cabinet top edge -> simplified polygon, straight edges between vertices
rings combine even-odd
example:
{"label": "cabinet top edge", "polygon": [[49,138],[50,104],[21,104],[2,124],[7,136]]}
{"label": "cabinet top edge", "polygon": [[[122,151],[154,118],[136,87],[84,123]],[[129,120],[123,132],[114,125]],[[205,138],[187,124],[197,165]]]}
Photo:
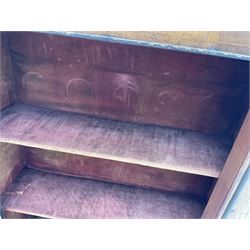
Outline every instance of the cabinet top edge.
{"label": "cabinet top edge", "polygon": [[[142,40],[143,36],[139,34],[145,33],[140,31],[136,36],[137,32],[101,32],[78,32],[56,31],[51,31],[47,32],[43,31],[38,33],[41,33],[55,35],[59,35],[68,37],[72,37],[86,39],[117,43],[130,45],[143,46],[147,47],[164,49],[182,52],[214,56],[235,59],[241,60],[250,61],[250,32],[245,32],[247,34],[249,33],[249,44],[244,45],[243,52],[245,53],[237,53],[238,48],[231,50],[230,53],[227,47],[227,50],[218,48],[218,42],[214,42],[214,44],[208,39],[206,43],[208,44],[203,46],[186,45],[185,41],[181,44],[165,42],[164,39],[160,39]],[[125,39],[124,35],[119,35],[119,33],[124,33],[128,34]],[[235,45],[234,43],[229,43],[229,47]],[[169,32],[155,32],[160,33],[164,34]],[[236,44],[239,47],[243,45],[239,44]],[[144,32],[146,33],[151,33],[153,32]],[[215,31],[210,33],[216,33]],[[173,33],[178,33],[177,31]],[[210,43],[210,46],[207,45]]]}

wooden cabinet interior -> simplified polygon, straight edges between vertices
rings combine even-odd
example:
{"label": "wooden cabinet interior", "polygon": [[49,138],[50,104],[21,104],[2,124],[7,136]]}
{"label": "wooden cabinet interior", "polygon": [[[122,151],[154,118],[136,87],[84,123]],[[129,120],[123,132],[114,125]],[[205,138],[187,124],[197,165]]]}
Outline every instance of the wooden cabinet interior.
{"label": "wooden cabinet interior", "polygon": [[98,41],[87,39],[42,33],[26,32],[2,32],[1,37],[1,94],[0,147],[1,165],[0,189],[2,202],[1,208],[3,217],[7,218],[32,216],[51,218],[200,218],[207,202],[233,146],[249,107],[249,62],[243,60],[195,54],[156,48]]}

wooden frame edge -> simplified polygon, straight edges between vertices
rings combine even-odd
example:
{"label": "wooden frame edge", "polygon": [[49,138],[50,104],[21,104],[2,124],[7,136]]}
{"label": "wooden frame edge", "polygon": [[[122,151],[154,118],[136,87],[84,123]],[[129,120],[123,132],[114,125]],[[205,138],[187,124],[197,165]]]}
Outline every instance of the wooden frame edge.
{"label": "wooden frame edge", "polygon": [[213,191],[201,218],[208,219],[221,218],[225,210],[227,205],[232,197],[248,165],[249,160],[250,156],[250,111],[248,111],[242,126],[238,135],[235,141],[231,151],[228,157],[224,167],[220,175]]}

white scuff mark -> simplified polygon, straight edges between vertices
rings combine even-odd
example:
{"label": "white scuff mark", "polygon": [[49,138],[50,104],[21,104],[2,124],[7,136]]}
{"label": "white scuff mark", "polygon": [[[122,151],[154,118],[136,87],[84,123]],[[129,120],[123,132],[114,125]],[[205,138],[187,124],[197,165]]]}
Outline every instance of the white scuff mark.
{"label": "white scuff mark", "polygon": [[47,52],[48,52],[46,43],[43,43],[44,54],[47,56]]}
{"label": "white scuff mark", "polygon": [[134,56],[133,54],[131,61],[131,71],[135,70],[134,69]]}
{"label": "white scuff mark", "polygon": [[88,55],[86,50],[84,48],[84,53],[86,60],[86,61],[89,66],[89,60]]}
{"label": "white scuff mark", "polygon": [[37,72],[35,72],[29,71],[31,72],[26,72],[23,77],[22,80],[22,86],[25,87],[30,83],[28,82],[32,82],[32,84],[35,82],[39,82],[44,81],[44,76]]}
{"label": "white scuff mark", "polygon": [[110,48],[108,46],[107,48],[110,60],[112,61],[112,53]]}
{"label": "white scuff mark", "polygon": [[85,79],[81,78],[73,78],[69,80],[66,84],[66,97],[68,97],[69,93],[69,89],[71,84],[78,83],[78,84],[80,83],[91,84],[90,82]]}
{"label": "white scuff mark", "polygon": [[23,191],[18,191],[14,192],[5,192],[5,194],[10,195],[23,195]]}

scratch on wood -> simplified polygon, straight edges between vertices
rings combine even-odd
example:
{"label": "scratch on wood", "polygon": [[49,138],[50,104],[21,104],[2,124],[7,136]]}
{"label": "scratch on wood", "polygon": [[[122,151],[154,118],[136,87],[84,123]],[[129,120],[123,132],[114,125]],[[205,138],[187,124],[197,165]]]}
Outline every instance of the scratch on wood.
{"label": "scratch on wood", "polygon": [[16,191],[14,192],[6,192],[3,194],[12,195],[23,195],[24,192],[22,191]]}
{"label": "scratch on wood", "polygon": [[136,79],[129,75],[122,74],[118,74],[115,78],[116,84],[117,86],[112,95],[113,97],[114,98],[118,100],[123,104],[124,110],[126,112],[128,112],[130,109],[132,95],[135,95],[137,100],[138,100],[139,96],[138,94],[139,90],[139,87],[137,83],[136,84]]}
{"label": "scratch on wood", "polygon": [[45,56],[47,56],[47,48],[46,43],[43,43],[43,47]]}
{"label": "scratch on wood", "polygon": [[22,86],[24,87],[28,87],[30,83],[31,84],[41,84],[44,80],[44,76],[37,72],[28,72],[24,74],[22,80]]}
{"label": "scratch on wood", "polygon": [[69,80],[66,84],[66,95],[67,99],[69,95],[69,90],[72,85],[75,84],[80,84],[78,85],[86,84],[91,85],[91,83],[85,79],[81,78],[73,78]]}

